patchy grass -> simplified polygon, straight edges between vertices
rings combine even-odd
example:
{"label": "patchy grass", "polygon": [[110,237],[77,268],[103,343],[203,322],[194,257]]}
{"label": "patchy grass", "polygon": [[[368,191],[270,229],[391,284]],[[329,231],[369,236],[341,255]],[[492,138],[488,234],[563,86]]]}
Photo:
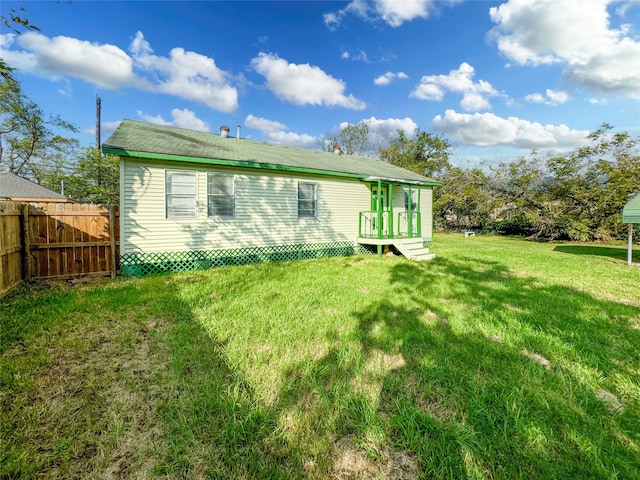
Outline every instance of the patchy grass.
{"label": "patchy grass", "polygon": [[0,478],[461,478],[637,478],[640,444],[640,269],[624,265],[623,247],[533,243],[497,237],[438,235],[434,247],[438,259],[420,264],[400,258],[356,257],[227,268],[188,274],[112,280],[87,284],[46,283],[19,287],[1,299],[0,380]]}

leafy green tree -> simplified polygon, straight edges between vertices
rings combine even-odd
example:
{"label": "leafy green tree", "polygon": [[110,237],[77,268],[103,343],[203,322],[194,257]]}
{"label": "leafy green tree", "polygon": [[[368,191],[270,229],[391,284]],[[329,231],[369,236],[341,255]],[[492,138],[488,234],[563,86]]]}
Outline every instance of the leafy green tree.
{"label": "leafy green tree", "polygon": [[64,194],[68,193],[65,189],[68,184],[68,177],[73,174],[76,160],[79,155],[80,146],[78,139],[64,139],[56,144],[56,148],[51,150],[43,161],[32,165],[33,176],[39,184],[57,192]]}
{"label": "leafy green tree", "polygon": [[[4,25],[8,29],[19,35],[21,34],[21,29],[24,29],[32,31],[39,31],[40,29],[34,25],[30,24],[29,20],[20,12],[25,12],[24,6],[16,10],[12,8],[9,11],[8,16],[0,15],[0,23]],[[5,63],[3,59],[0,58],[0,77],[6,82],[15,82],[13,75],[14,69]]]}
{"label": "leafy green tree", "polygon": [[76,200],[86,203],[107,204],[117,204],[119,200],[119,158],[114,155],[105,154],[93,147],[88,147],[78,158],[71,174],[66,177],[65,194]]}
{"label": "leafy green tree", "polygon": [[620,214],[630,195],[640,190],[640,157],[637,138],[633,138],[626,132],[610,134],[611,126],[606,124],[588,136],[590,144],[579,148],[565,156],[542,156],[535,152],[530,157],[522,157],[514,162],[500,164],[487,184],[501,201],[499,221],[496,225],[497,231],[526,234],[535,239],[545,240],[561,238],[575,240],[605,240],[623,235],[624,227],[621,223]]}
{"label": "leafy green tree", "polygon": [[402,131],[398,131],[398,137],[392,141],[388,147],[381,147],[379,151],[381,159],[390,163],[422,175],[431,176],[436,176],[450,167],[449,160],[453,146],[446,137],[429,133],[417,129],[412,139]]}
{"label": "leafy green tree", "polygon": [[47,157],[55,154],[68,146],[69,139],[55,132],[66,131],[74,132],[78,130],[71,124],[63,120],[58,116],[45,117],[43,111],[33,102],[23,95],[19,84],[14,81],[0,81],[0,168],[21,176],[35,178],[38,171],[47,161]]}
{"label": "leafy green tree", "polygon": [[335,144],[340,146],[342,153],[349,155],[367,155],[375,149],[372,147],[369,126],[366,122],[362,121],[356,124],[349,124],[338,133],[338,135],[332,137],[325,141],[325,148],[333,153]]}
{"label": "leafy green tree", "polygon": [[439,179],[442,185],[435,189],[434,212],[434,220],[438,229],[452,230],[485,229],[493,220],[493,216],[496,205],[495,197],[487,187],[487,176],[480,168],[468,169],[457,167],[449,168]]}

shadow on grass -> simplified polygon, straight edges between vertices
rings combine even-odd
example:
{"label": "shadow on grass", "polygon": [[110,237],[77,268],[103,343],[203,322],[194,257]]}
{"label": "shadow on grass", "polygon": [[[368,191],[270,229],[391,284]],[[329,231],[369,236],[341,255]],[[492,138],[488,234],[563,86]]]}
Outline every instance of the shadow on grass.
{"label": "shadow on grass", "polygon": [[[282,375],[283,381],[274,404],[265,404],[242,375],[229,366],[225,344],[216,341],[188,315],[196,305],[185,305],[185,318],[174,326],[172,370],[180,372],[175,399],[169,402],[163,414],[172,426],[170,454],[156,472],[171,476],[201,474],[212,477],[241,478],[573,478],[634,478],[640,459],[639,407],[640,308],[604,300],[565,287],[541,284],[534,279],[514,277],[503,264],[460,258],[421,264],[399,261],[389,266],[390,280],[388,291],[351,314],[357,327],[347,337],[329,333],[326,354],[294,364]],[[598,396],[599,389],[610,391],[623,402],[618,412],[612,413]],[[282,281],[288,280],[286,268],[276,266]],[[238,292],[248,287],[239,278]],[[180,391],[189,391],[181,400]]]}
{"label": "shadow on grass", "polygon": [[[360,343],[362,356],[354,355],[340,345],[313,364],[298,365],[287,374],[294,380],[283,394],[280,409],[287,410],[293,405],[316,405],[317,413],[307,408],[308,415],[318,417],[308,423],[324,426],[326,438],[349,438],[352,445],[365,452],[371,464],[349,474],[366,478],[370,470],[392,478],[394,450],[414,459],[413,478],[609,478],[635,478],[640,460],[639,406],[640,308],[600,299],[566,287],[540,284],[534,279],[516,278],[502,265],[465,258],[454,260],[440,259],[429,265],[402,262],[392,266],[390,292],[353,314],[359,325],[352,338]],[[599,389],[615,392],[624,406],[613,414],[598,396]]]}
{"label": "shadow on grass", "polygon": [[608,247],[602,246],[580,245],[559,245],[554,247],[554,251],[564,253],[576,255],[598,256],[614,258],[625,261],[627,260],[627,255],[628,251],[626,247]]}
{"label": "shadow on grass", "polygon": [[[226,298],[185,297],[180,293],[185,284],[202,281],[200,274],[158,277],[143,291],[127,285],[106,297],[91,293],[78,308],[79,314],[109,309],[117,315],[147,320],[157,315],[160,328],[149,333],[150,347],[163,357],[166,368],[146,383],[158,385],[153,411],[163,431],[152,457],[153,475],[183,478],[635,478],[639,459],[640,308],[600,299],[566,287],[539,283],[535,278],[514,277],[504,264],[461,257],[420,264],[401,260],[380,262],[366,272],[389,275],[389,287],[349,314],[355,328],[348,334],[329,333],[325,339],[327,348],[322,354],[293,364],[282,376],[282,384],[273,403],[265,403],[242,373],[230,365],[227,342],[216,339],[197,319],[199,308]],[[266,279],[273,283],[293,281],[285,264],[227,281],[225,295],[240,296],[250,290],[247,282]],[[619,411],[612,414],[597,396],[598,388],[613,392],[623,402]],[[100,475],[104,469],[70,473]],[[344,269],[366,261],[344,261]],[[264,290],[265,299],[275,293]]]}

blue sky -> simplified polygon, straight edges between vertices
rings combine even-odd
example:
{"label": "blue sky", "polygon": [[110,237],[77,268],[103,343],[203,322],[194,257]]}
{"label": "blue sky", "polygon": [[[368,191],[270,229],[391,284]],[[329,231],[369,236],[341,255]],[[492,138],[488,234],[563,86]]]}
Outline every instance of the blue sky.
{"label": "blue sky", "polygon": [[2,1],[0,7],[5,17],[11,8],[26,7],[25,17],[41,31],[15,35],[4,26],[0,34],[0,56],[17,71],[24,93],[49,114],[57,114],[78,126],[81,144],[95,143],[95,97],[101,96],[103,142],[122,119],[129,118],[219,133],[219,126],[242,127],[242,137],[309,148],[320,148],[321,141],[349,123],[367,122],[382,143],[401,128],[410,133],[416,128],[446,135],[455,145],[454,163],[469,167],[524,155],[533,149],[562,153],[585,143],[585,136],[605,122],[633,134],[640,134],[640,0],[522,0],[478,1],[388,0],[339,2],[319,1],[72,1]]}

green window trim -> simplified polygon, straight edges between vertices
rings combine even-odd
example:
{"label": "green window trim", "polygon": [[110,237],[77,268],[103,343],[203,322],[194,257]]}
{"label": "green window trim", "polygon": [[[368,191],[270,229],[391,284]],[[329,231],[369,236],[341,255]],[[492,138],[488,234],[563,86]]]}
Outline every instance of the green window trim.
{"label": "green window trim", "polygon": [[197,172],[174,170],[165,170],[165,218],[170,219],[197,218],[198,214],[197,209],[197,186],[198,180]]}
{"label": "green window trim", "polygon": [[207,172],[207,213],[208,217],[235,217],[235,174],[223,174],[215,172]]}
{"label": "green window trim", "polygon": [[318,219],[318,183],[302,182],[298,182],[298,218],[311,218]]}

